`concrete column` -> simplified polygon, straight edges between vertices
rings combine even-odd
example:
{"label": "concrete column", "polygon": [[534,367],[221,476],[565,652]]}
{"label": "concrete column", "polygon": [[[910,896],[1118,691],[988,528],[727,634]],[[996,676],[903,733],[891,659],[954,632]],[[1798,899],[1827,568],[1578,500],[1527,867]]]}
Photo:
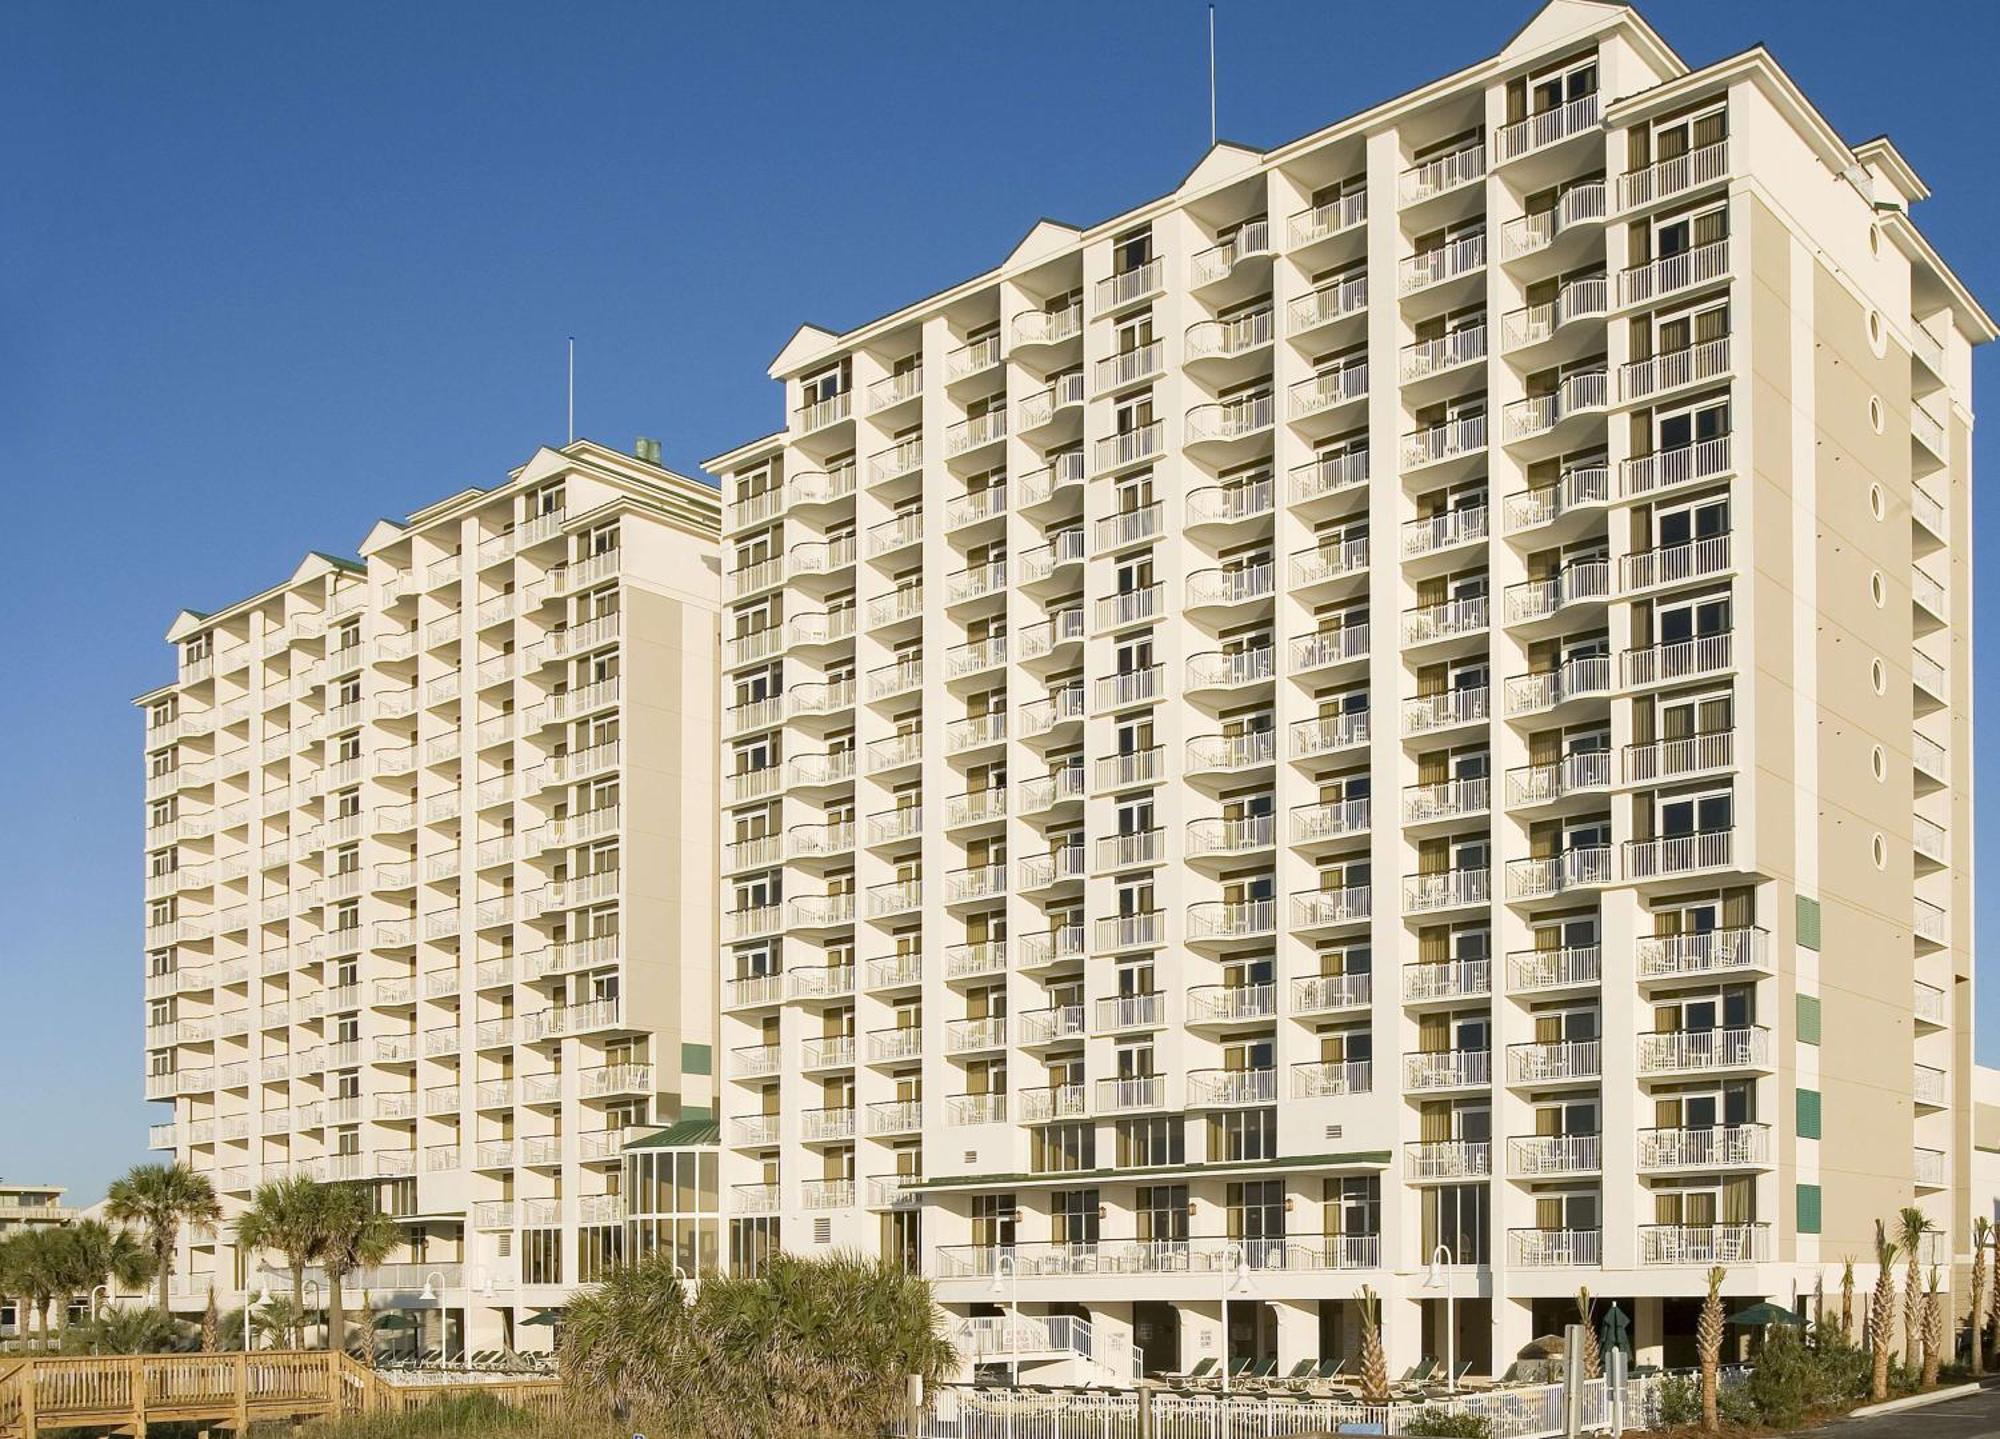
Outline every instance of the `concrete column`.
{"label": "concrete column", "polygon": [[1633,1301],[1636,1311],[1633,1331],[1635,1365],[1659,1365],[1663,1363],[1663,1304],[1659,1296],[1640,1296]]}
{"label": "concrete column", "polygon": [[1426,1332],[1424,1306],[1419,1298],[1385,1296],[1382,1302],[1383,1345],[1388,1369],[1392,1379],[1417,1362],[1427,1350],[1429,1337]]}
{"label": "concrete column", "polygon": [[1320,1337],[1318,1307],[1315,1302],[1303,1300],[1273,1301],[1270,1306],[1276,1321],[1276,1339],[1277,1375],[1287,1374],[1302,1359],[1318,1359]]}
{"label": "concrete column", "polygon": [[1116,1383],[1130,1383],[1136,1376],[1131,1373],[1129,1364],[1117,1356],[1130,1355],[1133,1345],[1132,1305],[1127,1301],[1090,1307],[1089,1311],[1097,1357],[1117,1370]]}
{"label": "concrete column", "polygon": [[1530,1301],[1523,1299],[1495,1299],[1493,1306],[1493,1370],[1496,1378],[1508,1369],[1520,1352],[1534,1337]]}

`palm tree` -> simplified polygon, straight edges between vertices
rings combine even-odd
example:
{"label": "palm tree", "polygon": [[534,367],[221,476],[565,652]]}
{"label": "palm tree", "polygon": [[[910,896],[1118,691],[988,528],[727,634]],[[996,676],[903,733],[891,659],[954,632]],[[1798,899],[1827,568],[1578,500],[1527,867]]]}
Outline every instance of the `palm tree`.
{"label": "palm tree", "polygon": [[321,1215],[322,1240],[319,1252],[326,1271],[328,1326],[326,1347],[332,1350],[344,1349],[345,1333],[342,1292],[345,1278],[356,1270],[383,1263],[402,1241],[402,1232],[393,1220],[375,1206],[368,1192],[356,1184],[332,1185],[324,1195]]}
{"label": "palm tree", "polygon": [[220,1325],[220,1319],[213,1286],[208,1289],[207,1302],[200,1325],[200,1350],[204,1353],[217,1353]]}
{"label": "palm tree", "polygon": [[1577,1296],[1577,1306],[1580,1324],[1584,1331],[1581,1355],[1584,1377],[1588,1379],[1602,1378],[1602,1354],[1594,1323],[1594,1304],[1588,1289],[1584,1287],[1579,1289]]}
{"label": "palm tree", "polygon": [[68,1332],[69,1347],[79,1352],[121,1355],[169,1353],[179,1351],[187,1343],[186,1327],[155,1307],[108,1309],[86,1325]]}
{"label": "palm tree", "polygon": [[174,1250],[182,1225],[211,1225],[221,1218],[221,1209],[210,1180],[178,1161],[169,1165],[138,1165],[109,1187],[104,1216],[114,1223],[139,1226],[157,1264],[157,1306],[169,1313],[169,1282]]}
{"label": "palm tree", "polygon": [[686,1292],[670,1255],[658,1251],[636,1264],[615,1269],[594,1293],[576,1298],[565,1310],[559,1360],[564,1383],[571,1392],[600,1396],[621,1419],[643,1405],[650,1395],[671,1392],[685,1382],[684,1364],[694,1357]]}
{"label": "palm tree", "polygon": [[58,1231],[51,1229],[25,1229],[0,1240],[0,1289],[14,1297],[25,1317],[20,1327],[25,1340],[39,1327],[38,1347],[46,1347],[48,1336],[48,1310],[53,1297],[62,1284],[62,1259],[53,1240]]}
{"label": "palm tree", "polygon": [[1904,1352],[1905,1369],[1914,1375],[1919,1368],[1922,1318],[1921,1253],[1924,1238],[1931,1228],[1922,1208],[1907,1206],[1899,1210],[1897,1222],[1897,1245],[1905,1259],[1906,1271],[1903,1300]]}
{"label": "palm tree", "polygon": [[1719,1365],[1724,1333],[1724,1324],[1720,1292],[1727,1271],[1718,1264],[1708,1271],[1706,1296],[1699,1314],[1696,1334],[1700,1373],[1703,1428],[1713,1433],[1719,1426]]}
{"label": "palm tree", "polygon": [[1884,1224],[1878,1219],[1876,1223],[1876,1244],[1878,1271],[1872,1297],[1869,1317],[1870,1341],[1872,1357],[1870,1398],[1877,1401],[1886,1399],[1888,1391],[1888,1373],[1893,1342],[1893,1328],[1895,1304],[1895,1283],[1893,1269],[1897,1246],[1887,1238]]}
{"label": "palm tree", "polygon": [[1364,1285],[1360,1292],[1360,1314],[1363,1331],[1362,1336],[1360,1374],[1360,1397],[1365,1404],[1387,1404],[1390,1398],[1389,1377],[1381,1334],[1379,1302],[1373,1287]]}
{"label": "palm tree", "polygon": [[1929,1270],[1929,1282],[1922,1322],[1922,1384],[1926,1387],[1934,1386],[1937,1382],[1941,1359],[1944,1323],[1943,1301],[1939,1288],[1940,1281],[1938,1268],[1934,1265]]}
{"label": "palm tree", "polygon": [[67,1326],[68,1298],[77,1294],[94,1295],[95,1288],[108,1281],[118,1288],[138,1288],[154,1277],[154,1260],[148,1249],[123,1228],[114,1228],[96,1220],[87,1219],[53,1230],[58,1300],[58,1339]]}
{"label": "palm tree", "polygon": [[305,1268],[321,1256],[325,1242],[326,1190],[320,1183],[302,1175],[263,1183],[253,1192],[249,1207],[234,1220],[238,1247],[245,1253],[258,1250],[273,1251],[283,1256],[291,1276],[291,1308],[303,1317]]}
{"label": "palm tree", "polygon": [[1854,1262],[1851,1256],[1844,1256],[1841,1283],[1841,1314],[1840,1327],[1843,1340],[1849,1342],[1854,1341],[1853,1320],[1853,1302],[1855,1287],[1855,1277]]}
{"label": "palm tree", "polygon": [[1972,1264],[1970,1276],[1970,1372],[1975,1377],[1982,1375],[1984,1370],[1985,1340],[1984,1323],[1985,1317],[1986,1251],[1991,1239],[1992,1226],[1988,1217],[1981,1215],[1973,1219],[1971,1228],[1972,1250]]}

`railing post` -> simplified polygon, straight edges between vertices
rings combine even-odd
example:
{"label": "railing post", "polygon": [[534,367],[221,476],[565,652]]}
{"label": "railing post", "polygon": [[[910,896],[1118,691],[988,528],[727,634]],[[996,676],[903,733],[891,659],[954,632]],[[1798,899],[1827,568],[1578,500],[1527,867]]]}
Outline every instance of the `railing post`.
{"label": "railing post", "polygon": [[[245,1439],[249,1424],[249,1397],[248,1392],[249,1354],[233,1354],[232,1359],[235,1370],[235,1392],[234,1399],[236,1439]],[[250,1321],[246,1306],[244,1320],[246,1324]]]}
{"label": "railing post", "polygon": [[25,1360],[16,1372],[21,1388],[21,1411],[23,1439],[39,1439],[36,1362],[32,1357]]}
{"label": "railing post", "polygon": [[146,1414],[147,1390],[147,1367],[144,1357],[133,1359],[131,1400],[133,1415],[133,1432],[136,1439],[146,1439],[148,1428]]}

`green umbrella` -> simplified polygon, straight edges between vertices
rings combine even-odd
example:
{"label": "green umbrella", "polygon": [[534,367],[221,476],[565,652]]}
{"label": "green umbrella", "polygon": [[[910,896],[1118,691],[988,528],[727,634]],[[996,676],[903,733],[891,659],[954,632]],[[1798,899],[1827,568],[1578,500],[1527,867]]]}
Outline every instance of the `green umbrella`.
{"label": "green umbrella", "polygon": [[399,1311],[392,1311],[377,1318],[375,1326],[378,1330],[403,1330],[417,1327],[417,1321],[407,1314]]}
{"label": "green umbrella", "polygon": [[1605,1315],[1601,1325],[1600,1336],[1602,1347],[1606,1350],[1628,1348],[1627,1341],[1630,1323],[1618,1303],[1614,1299]]}
{"label": "green umbrella", "polygon": [[1761,1328],[1773,1325],[1802,1328],[1807,1326],[1807,1319],[1791,1310],[1768,1302],[1761,1302],[1729,1316],[1725,1321],[1727,1325],[1746,1328]]}
{"label": "green umbrella", "polygon": [[532,1326],[553,1326],[561,1322],[561,1309],[543,1309],[521,1322],[525,1325]]}

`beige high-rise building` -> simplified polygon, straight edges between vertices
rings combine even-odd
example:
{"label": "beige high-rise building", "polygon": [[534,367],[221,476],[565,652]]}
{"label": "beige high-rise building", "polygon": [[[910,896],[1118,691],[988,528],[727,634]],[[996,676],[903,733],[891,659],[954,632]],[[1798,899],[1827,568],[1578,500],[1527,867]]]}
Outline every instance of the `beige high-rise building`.
{"label": "beige high-rise building", "polygon": [[[465,490],[369,533],[355,561],[312,553],[283,584],[212,613],[182,612],[167,634],[179,657],[176,679],[136,701],[146,716],[146,1096],[173,1105],[151,1143],[208,1175],[233,1214],[261,1181],[289,1175],[372,1182],[409,1237],[396,1261],[349,1280],[349,1301],[420,1310],[427,1343],[546,1347],[548,1329],[514,1327],[622,1255],[621,1151],[629,1135],[714,1112],[718,570],[716,492],[651,462],[582,442],[541,451],[496,487]],[[224,1227],[190,1237],[174,1278],[177,1307],[200,1309],[212,1284],[226,1306],[263,1280]]]}
{"label": "beige high-rise building", "polygon": [[776,358],[786,427],[708,462],[725,484],[722,1172],[734,1255],[861,1245],[922,1266],[978,1359],[1082,1360],[1096,1375],[1354,1352],[1362,1284],[1382,1292],[1392,1369],[1450,1349],[1485,1373],[1572,1317],[1579,1287],[1622,1308],[1643,1362],[1689,1363],[1705,1270],[1726,1265],[1729,1298],[1805,1296],[1909,1203],[1936,1223],[1926,1258],[1964,1254],[1972,1138],[1970,355],[1995,329],[1911,219],[1927,188],[1888,139],[1845,142],[1762,48],[1692,71],[1628,5],[1553,0],[1496,56],[1271,151],[1219,144],[1161,198],[1086,228],[1038,222],[996,268],[842,334],[804,325]]}

